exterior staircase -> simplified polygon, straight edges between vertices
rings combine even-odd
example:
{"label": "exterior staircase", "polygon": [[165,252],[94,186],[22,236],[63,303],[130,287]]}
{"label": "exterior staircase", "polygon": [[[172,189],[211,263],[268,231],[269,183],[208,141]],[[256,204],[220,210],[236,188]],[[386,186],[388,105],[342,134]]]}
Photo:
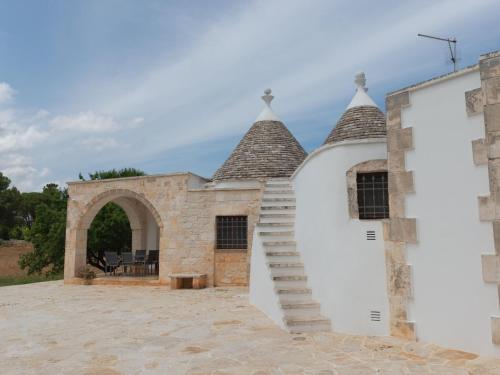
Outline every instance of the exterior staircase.
{"label": "exterior staircase", "polygon": [[269,270],[283,315],[284,325],[290,332],[295,333],[318,331],[331,331],[331,326],[330,320],[320,315],[320,304],[312,300],[312,292],[307,285],[307,277],[294,238],[295,208],[295,196],[289,179],[269,179],[266,184],[262,200],[260,219],[257,225],[257,230],[262,242]]}

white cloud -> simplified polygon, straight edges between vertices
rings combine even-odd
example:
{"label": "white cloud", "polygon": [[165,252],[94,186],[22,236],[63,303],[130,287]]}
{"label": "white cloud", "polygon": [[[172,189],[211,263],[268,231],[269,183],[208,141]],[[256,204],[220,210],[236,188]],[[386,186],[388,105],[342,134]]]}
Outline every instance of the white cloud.
{"label": "white cloud", "polygon": [[120,127],[113,117],[109,115],[95,113],[92,111],[85,111],[72,116],[55,116],[50,122],[51,128],[60,131],[71,130],[83,132],[93,132],[97,133],[104,132],[112,132],[118,130]]}
{"label": "white cloud", "polygon": [[80,143],[88,149],[90,149],[98,152],[102,152],[102,151],[115,149],[121,146],[119,142],[117,140],[107,137],[109,138],[89,138],[83,139]]}
{"label": "white cloud", "polygon": [[13,151],[17,151],[21,149],[27,149],[31,148],[43,140],[47,138],[48,134],[47,132],[42,131],[35,126],[30,126],[25,129],[12,131],[7,133],[0,136],[0,153]]}
{"label": "white cloud", "polygon": [[16,92],[12,89],[10,85],[5,82],[0,82],[0,104],[10,102],[13,98]]}
{"label": "white cloud", "polygon": [[31,191],[35,189],[39,189],[44,185],[40,181],[50,174],[49,168],[45,167],[38,169],[34,166],[32,158],[31,158],[21,154],[10,153],[12,154],[3,155],[0,161],[0,171],[14,182],[12,184],[22,191]]}

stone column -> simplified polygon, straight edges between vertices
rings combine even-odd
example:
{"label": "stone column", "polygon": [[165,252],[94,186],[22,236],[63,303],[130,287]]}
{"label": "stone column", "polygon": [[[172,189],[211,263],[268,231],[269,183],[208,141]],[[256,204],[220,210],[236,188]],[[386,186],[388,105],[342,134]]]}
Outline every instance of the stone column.
{"label": "stone column", "polygon": [[165,228],[160,227],[159,230],[159,280],[161,284],[169,284],[170,282],[168,275],[171,273],[170,267],[168,259],[168,249],[167,251],[168,245],[167,236]]}
{"label": "stone column", "polygon": [[64,279],[67,280],[75,277],[79,277],[79,273],[84,269],[86,265],[87,243],[87,229],[79,229],[67,228],[66,233],[65,265],[64,270]]}
{"label": "stone column", "polygon": [[138,250],[147,250],[145,245],[146,241],[145,242],[146,232],[143,228],[132,228],[132,249],[133,251]]}

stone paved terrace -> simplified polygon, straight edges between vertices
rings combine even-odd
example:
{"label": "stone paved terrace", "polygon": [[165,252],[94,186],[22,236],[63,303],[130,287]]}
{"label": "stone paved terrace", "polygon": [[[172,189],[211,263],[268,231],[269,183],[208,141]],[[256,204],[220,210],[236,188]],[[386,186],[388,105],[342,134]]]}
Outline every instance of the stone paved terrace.
{"label": "stone paved terrace", "polygon": [[301,335],[291,335],[280,330],[264,315],[249,305],[245,289],[170,290],[164,287],[81,286],[71,285],[64,286],[61,281],[0,288],[0,371],[1,375],[14,374],[168,374],[214,375],[235,374],[316,374],[320,375],[337,374],[454,374],[500,374],[500,359],[479,358],[472,354],[449,350],[428,344],[404,342],[393,338],[377,338],[324,333]]}

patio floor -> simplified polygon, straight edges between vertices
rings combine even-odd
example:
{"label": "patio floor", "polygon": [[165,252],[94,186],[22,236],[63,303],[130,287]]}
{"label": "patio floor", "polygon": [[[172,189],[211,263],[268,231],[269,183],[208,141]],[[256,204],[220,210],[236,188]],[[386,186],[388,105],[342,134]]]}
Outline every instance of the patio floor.
{"label": "patio floor", "polygon": [[98,286],[65,285],[60,281],[0,288],[0,374],[169,374],[213,375],[236,374],[316,374],[320,375],[341,374],[454,374],[500,374],[500,359],[480,358],[472,354],[445,349],[429,344],[411,343],[391,338],[378,338],[325,333],[301,335],[291,335],[274,326],[268,318],[248,304],[247,290],[241,288],[170,291],[168,287]]}

